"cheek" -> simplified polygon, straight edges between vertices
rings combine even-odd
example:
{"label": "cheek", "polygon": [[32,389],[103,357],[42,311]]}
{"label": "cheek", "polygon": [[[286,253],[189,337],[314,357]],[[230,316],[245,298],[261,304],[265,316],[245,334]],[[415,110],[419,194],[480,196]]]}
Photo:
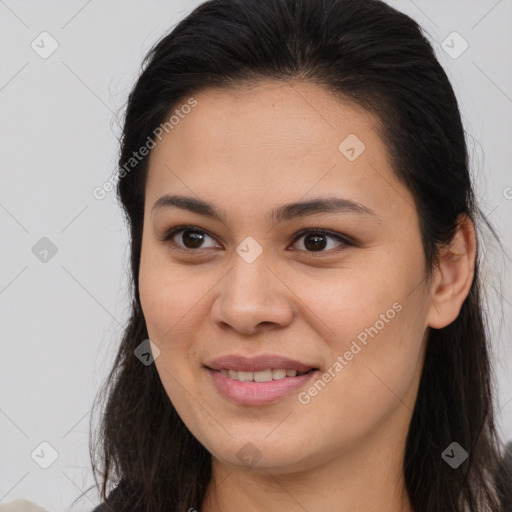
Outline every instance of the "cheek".
{"label": "cheek", "polygon": [[321,374],[318,380],[330,382],[324,383],[317,381],[312,383],[300,397],[300,403],[305,404],[305,412],[309,410],[304,417],[309,429],[319,428],[318,423],[325,429],[324,436],[355,442],[383,424],[396,412],[400,418],[405,418],[414,408],[415,387],[418,375],[421,370],[421,330],[410,316],[412,309],[409,303],[402,304],[402,309],[392,318],[388,317],[388,323],[380,324],[374,314],[369,316],[363,329],[353,324],[351,317],[339,318],[340,332],[350,322],[353,335],[340,336],[336,345],[331,345],[331,362],[326,370],[329,376],[323,379]]}
{"label": "cheek", "polygon": [[377,323],[378,330],[388,330],[390,324],[396,323],[395,317],[400,316],[399,310],[407,298],[411,290],[411,283],[416,282],[412,272],[410,276],[398,271],[398,262],[388,262],[381,256],[375,264],[353,265],[306,277],[294,276],[294,290],[306,306],[301,314],[312,318],[312,312],[317,319],[315,329],[321,331],[326,341],[333,340],[341,345]]}
{"label": "cheek", "polygon": [[185,410],[190,407],[188,394],[184,393],[184,389],[190,388],[191,380],[190,371],[191,367],[190,332],[192,328],[193,306],[197,299],[190,295],[190,287],[176,280],[176,275],[171,273],[168,266],[159,264],[158,258],[147,255],[141,258],[141,270],[139,274],[139,286],[141,305],[146,324],[149,337],[157,346],[161,352],[154,362],[167,396],[178,410]]}
{"label": "cheek", "polygon": [[156,249],[143,247],[141,254],[141,259],[139,277],[139,289],[141,304],[149,334],[154,336],[156,340],[165,341],[166,335],[170,335],[176,330],[181,328],[181,324],[187,322],[187,316],[193,308],[194,303],[198,300],[197,296],[200,291],[195,280],[191,281],[190,276],[186,277],[181,273],[179,267],[171,265]]}
{"label": "cheek", "polygon": [[[421,286],[422,276],[420,265],[402,262],[396,257],[394,262],[382,258],[372,267],[366,266],[364,271],[354,268],[339,272],[336,280],[327,277],[323,280],[308,281],[309,296],[311,300],[307,305],[321,321],[316,321],[316,329],[329,347],[327,366],[335,376],[326,386],[335,394],[329,397],[325,394],[325,407],[329,406],[340,392],[344,395],[343,403],[358,407],[358,404],[371,403],[377,411],[391,400],[396,400],[395,393],[399,396],[405,395],[416,373],[424,331],[427,308],[425,295]],[[361,414],[372,414],[363,407]]]}
{"label": "cheek", "polygon": [[[173,377],[179,382],[188,382],[193,378],[191,374],[199,364],[202,347],[197,345],[198,337],[197,332],[199,327],[210,314],[207,296],[213,285],[208,270],[201,275],[197,272],[191,273],[190,268],[172,264],[157,251],[142,251],[139,278],[139,290],[142,309],[149,337],[160,348],[160,356],[154,361],[170,397],[175,394],[177,384]],[[201,341],[206,337],[198,336]]]}

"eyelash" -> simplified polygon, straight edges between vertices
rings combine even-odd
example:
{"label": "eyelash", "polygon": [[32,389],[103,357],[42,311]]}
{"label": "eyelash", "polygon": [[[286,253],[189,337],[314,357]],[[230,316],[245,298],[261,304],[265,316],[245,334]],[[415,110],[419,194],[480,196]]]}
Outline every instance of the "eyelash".
{"label": "eyelash", "polygon": [[[293,245],[301,238],[309,234],[321,234],[342,243],[341,247],[325,251],[324,250],[316,252],[308,251],[305,250],[300,252],[306,252],[310,258],[321,257],[327,255],[331,255],[342,250],[347,247],[353,246],[357,246],[357,243],[347,237],[335,232],[318,228],[307,228],[296,233],[291,244]],[[205,234],[214,240],[216,239],[206,231],[196,226],[188,225],[181,225],[169,229],[160,240],[168,243],[181,251],[189,253],[202,251],[208,248],[190,249],[179,246],[175,241],[171,240],[177,234],[187,231],[191,231],[202,234]]]}

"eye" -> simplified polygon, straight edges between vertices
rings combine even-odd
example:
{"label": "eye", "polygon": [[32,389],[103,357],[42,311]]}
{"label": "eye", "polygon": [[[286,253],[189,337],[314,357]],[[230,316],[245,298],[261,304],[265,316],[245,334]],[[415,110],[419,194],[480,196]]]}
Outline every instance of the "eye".
{"label": "eye", "polygon": [[[292,246],[296,244],[299,239],[304,238],[303,246],[306,247],[302,251],[313,257],[320,256],[342,250],[348,246],[353,246],[358,245],[353,240],[341,234],[317,228],[309,228],[301,231],[295,235]],[[198,252],[209,247],[202,246],[205,239],[209,238],[214,241],[216,240],[205,231],[195,226],[184,226],[182,225],[169,229],[160,241],[167,242],[179,250],[190,252]],[[327,239],[338,243],[339,246],[334,248],[334,250],[325,251],[324,249],[329,245]],[[181,245],[174,240],[175,236],[182,234]]]}
{"label": "eye", "polygon": [[[206,248],[200,246],[204,241],[205,237],[211,238],[213,241],[213,238],[204,231],[195,226],[177,226],[167,231],[161,241],[169,242],[171,245],[176,246],[180,249],[186,251],[200,250]],[[173,240],[178,234],[182,234],[182,242],[184,246],[179,245]]]}
{"label": "eye", "polygon": [[[304,230],[298,233],[294,239],[294,244],[302,238],[304,238],[303,245],[306,249],[305,252],[314,257],[318,254],[320,257],[326,253],[336,252],[342,250],[346,247],[357,245],[352,240],[340,234],[316,228]],[[333,251],[324,251],[328,244],[327,239],[333,240],[342,246],[335,247]]]}

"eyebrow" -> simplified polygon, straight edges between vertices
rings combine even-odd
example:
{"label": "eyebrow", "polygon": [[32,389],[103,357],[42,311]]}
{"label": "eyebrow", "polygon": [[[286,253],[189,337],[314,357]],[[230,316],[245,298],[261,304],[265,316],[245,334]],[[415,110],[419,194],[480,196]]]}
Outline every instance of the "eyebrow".
{"label": "eyebrow", "polygon": [[[271,219],[274,225],[291,219],[324,213],[352,213],[377,217],[376,213],[370,208],[355,201],[337,197],[329,197],[325,198],[316,198],[306,201],[292,203],[283,205],[271,211]],[[158,199],[154,204],[152,208],[152,213],[164,209],[173,208],[177,208],[185,210],[201,215],[226,222],[225,214],[220,211],[216,206],[209,202],[196,198],[187,196],[166,194]]]}

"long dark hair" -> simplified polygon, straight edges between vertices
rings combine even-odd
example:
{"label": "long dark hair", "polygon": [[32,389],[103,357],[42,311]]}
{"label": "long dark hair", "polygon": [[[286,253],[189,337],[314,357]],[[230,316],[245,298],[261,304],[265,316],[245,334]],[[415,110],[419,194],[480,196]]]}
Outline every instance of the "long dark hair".
{"label": "long dark hair", "polygon": [[[377,115],[381,123],[376,129],[390,151],[395,172],[412,193],[418,210],[428,278],[439,261],[439,247],[452,239],[462,214],[466,214],[477,228],[478,251],[473,284],[456,320],[444,328],[431,330],[418,395],[408,433],[403,469],[409,498],[416,512],[497,512],[500,508],[500,484],[496,477],[502,449],[495,422],[494,387],[479,267],[481,254],[480,229],[485,226],[497,238],[496,233],[476,203],[469,167],[465,134],[454,90],[417,22],[379,0],[210,0],[200,5],[150,50],[143,63],[141,73],[128,99],[121,142],[117,194],[129,224],[131,248],[131,314],[110,373],[98,397],[105,403],[98,429],[90,428],[99,438],[90,442],[94,478],[102,499],[117,511],[200,510],[211,475],[211,455],[187,429],[165,392],[154,364],[142,365],[133,351],[148,335],[140,303],[138,282],[148,156],[132,167],[126,165],[135,153],[155,138],[155,130],[168,120],[174,108],[200,91],[213,86],[224,88],[264,80],[303,80],[315,83]],[[455,441],[468,452],[469,457],[456,471],[443,460],[442,452]]]}

